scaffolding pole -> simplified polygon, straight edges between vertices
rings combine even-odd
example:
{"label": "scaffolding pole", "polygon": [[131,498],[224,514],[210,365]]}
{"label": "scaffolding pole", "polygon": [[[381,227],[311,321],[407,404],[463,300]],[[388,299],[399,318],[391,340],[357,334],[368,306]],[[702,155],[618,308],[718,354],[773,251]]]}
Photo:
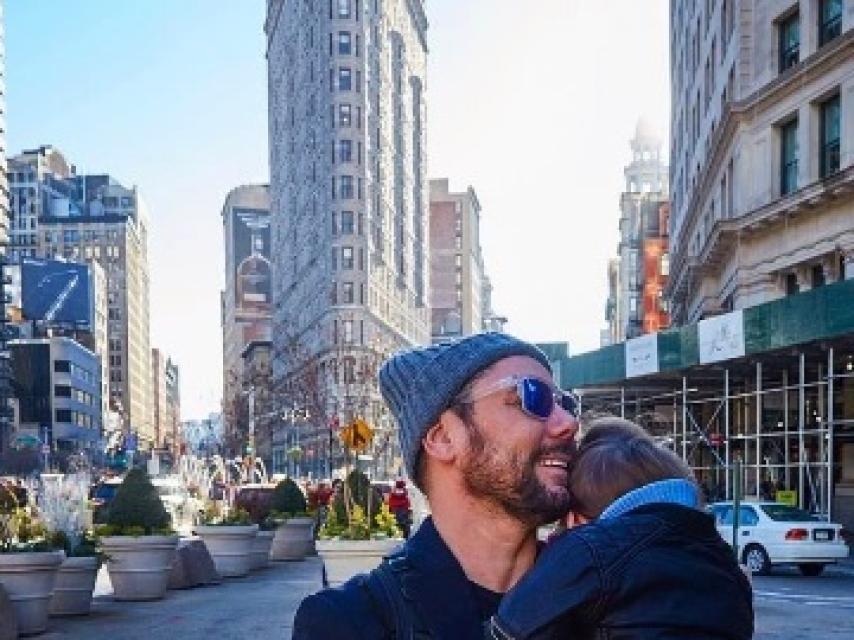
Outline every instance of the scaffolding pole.
{"label": "scaffolding pole", "polygon": [[625,420],[625,388],[621,386],[620,391],[620,417]]}
{"label": "scaffolding pole", "polygon": [[761,440],[762,422],[762,363],[757,360],[756,365],[755,423],[756,460],[755,481],[755,491],[757,496],[761,496],[762,478],[762,444]]}
{"label": "scaffolding pole", "polygon": [[725,367],[724,372],[724,430],[725,452],[725,463],[726,469],[724,474],[725,480],[725,495],[726,499],[731,499],[730,488],[730,475],[729,470],[731,465],[730,422],[730,401],[729,397],[730,389],[730,376],[729,369]]}
{"label": "scaffolding pole", "polygon": [[790,445],[789,422],[789,390],[788,369],[784,369],[782,373],[783,387],[783,419],[784,441],[784,480],[786,489],[790,490],[791,475],[789,466],[790,464]]}
{"label": "scaffolding pole", "polygon": [[828,522],[832,521],[833,502],[834,492],[834,422],[835,418],[834,411],[834,376],[835,372],[834,363],[834,348],[830,347],[828,351],[827,380],[827,429],[826,433],[827,437],[827,516]]}
{"label": "scaffolding pole", "polygon": [[682,378],[682,456],[684,461],[688,464],[687,455],[687,379],[684,375]]}
{"label": "scaffolding pole", "polygon": [[798,439],[799,444],[798,459],[798,502],[800,507],[804,508],[805,504],[804,500],[805,472],[805,445],[804,440],[805,418],[805,353],[799,352],[799,380],[798,384],[799,406]]}

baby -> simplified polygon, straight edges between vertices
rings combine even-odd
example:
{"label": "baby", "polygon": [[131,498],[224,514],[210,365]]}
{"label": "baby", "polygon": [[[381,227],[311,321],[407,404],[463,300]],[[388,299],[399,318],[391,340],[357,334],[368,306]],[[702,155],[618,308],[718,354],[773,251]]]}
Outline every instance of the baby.
{"label": "baby", "polygon": [[750,639],[753,633],[752,589],[729,548],[717,532],[712,517],[700,511],[699,491],[686,464],[669,450],[660,447],[638,426],[622,419],[606,418],[593,421],[583,438],[568,474],[572,506],[566,522],[569,530],[546,547],[529,573],[505,596],[486,633],[489,639],[568,639],[599,638],[622,639]]}

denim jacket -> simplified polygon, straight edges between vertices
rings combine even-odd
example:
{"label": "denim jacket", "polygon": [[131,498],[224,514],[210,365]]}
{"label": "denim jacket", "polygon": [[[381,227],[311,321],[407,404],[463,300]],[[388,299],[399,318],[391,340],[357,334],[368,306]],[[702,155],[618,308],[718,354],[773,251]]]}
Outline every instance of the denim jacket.
{"label": "denim jacket", "polygon": [[505,596],[487,631],[488,639],[585,639],[589,638],[628,639],[751,639],[753,632],[752,588],[735,561],[731,551],[718,534],[711,517],[685,504],[685,494],[674,485],[674,493],[653,498],[654,491],[640,492],[619,504],[615,502],[598,520],[566,532],[543,551],[531,571]]}

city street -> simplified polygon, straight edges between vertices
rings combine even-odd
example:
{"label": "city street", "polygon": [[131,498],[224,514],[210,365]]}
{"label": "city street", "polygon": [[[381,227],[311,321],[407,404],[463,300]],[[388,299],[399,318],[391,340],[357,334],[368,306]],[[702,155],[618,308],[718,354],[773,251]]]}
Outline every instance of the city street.
{"label": "city street", "polygon": [[815,578],[804,578],[796,570],[776,569],[770,577],[754,577],[754,596],[757,640],[777,639],[798,640],[854,637],[854,564],[849,562],[844,566],[828,568],[823,576]]}
{"label": "city street", "polygon": [[317,557],[300,562],[271,563],[268,568],[251,574],[245,579],[227,579],[221,585],[168,592],[164,600],[151,602],[117,603],[109,596],[109,584],[103,571],[99,577],[92,614],[81,618],[52,618],[50,631],[39,637],[45,640],[149,640],[157,638],[179,638],[183,640],[225,640],[261,637],[284,639],[290,638],[293,615],[302,598],[320,587],[321,563]]}
{"label": "city street", "polygon": [[[271,564],[268,568],[245,579],[229,580],[218,586],[170,592],[163,601],[143,603],[114,603],[110,597],[109,584],[104,573],[100,576],[92,615],[82,618],[52,619],[51,630],[41,637],[47,640],[146,640],[168,636],[189,640],[223,640],[253,637],[257,634],[278,638],[289,638],[293,616],[300,599],[320,587],[320,559],[311,558],[303,562]],[[811,640],[854,637],[854,562],[830,568],[819,578],[804,578],[794,570],[776,569],[771,577],[754,577],[756,623],[756,639]]]}

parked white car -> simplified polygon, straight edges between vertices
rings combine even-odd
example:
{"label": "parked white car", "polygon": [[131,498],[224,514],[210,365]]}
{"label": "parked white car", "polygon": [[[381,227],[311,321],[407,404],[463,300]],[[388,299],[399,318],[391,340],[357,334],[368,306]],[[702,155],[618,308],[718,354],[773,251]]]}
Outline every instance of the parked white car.
{"label": "parked white car", "polygon": [[[819,520],[802,509],[774,502],[741,502],[739,513],[738,544],[742,562],[755,574],[766,575],[774,565],[795,564],[804,576],[815,576],[820,575],[826,565],[848,557],[849,551],[840,534],[843,526]],[[723,539],[732,546],[733,538],[734,507],[732,502],[718,502],[709,506],[710,512],[715,516],[717,528]]]}

